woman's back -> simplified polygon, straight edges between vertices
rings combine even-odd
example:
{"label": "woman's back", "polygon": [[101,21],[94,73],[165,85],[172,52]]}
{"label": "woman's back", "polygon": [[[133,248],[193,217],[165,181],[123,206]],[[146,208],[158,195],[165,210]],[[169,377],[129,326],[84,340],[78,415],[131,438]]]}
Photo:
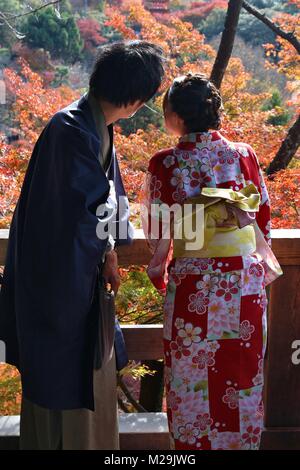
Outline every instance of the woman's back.
{"label": "woman's back", "polygon": [[203,187],[224,188],[230,188],[237,191],[241,189],[251,182],[261,191],[262,204],[268,199],[266,188],[260,173],[256,155],[249,144],[232,142],[225,138],[221,132],[213,130],[213,131],[194,133],[188,134],[179,139],[179,143],[173,148],[160,151],[152,157],[149,163],[149,171],[153,174],[152,187],[154,194],[154,199],[158,198],[169,204],[176,202],[182,203],[186,198],[199,195]]}

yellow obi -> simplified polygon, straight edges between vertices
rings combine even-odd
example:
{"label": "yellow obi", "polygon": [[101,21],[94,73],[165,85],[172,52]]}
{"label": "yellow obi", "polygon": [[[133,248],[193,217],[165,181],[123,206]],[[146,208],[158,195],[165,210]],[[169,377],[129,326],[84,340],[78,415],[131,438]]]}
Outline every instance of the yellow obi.
{"label": "yellow obi", "polygon": [[[198,210],[203,210],[203,224],[200,228],[203,232],[203,241],[202,246],[195,250],[189,249],[186,246],[195,240],[195,234],[185,229],[184,225],[188,217],[184,215],[178,219],[174,225],[173,252],[173,258],[180,257],[197,257],[201,258],[241,256],[253,253],[256,249],[256,239],[254,225],[255,218],[251,219],[240,228],[237,213],[244,214],[246,218],[248,213],[258,212],[260,203],[260,195],[255,185],[251,183],[245,187],[238,191],[225,188],[202,188],[200,195],[186,199],[183,204],[193,204],[192,209],[189,217],[192,217],[192,227],[196,227],[196,214]],[[179,233],[177,228],[181,226],[182,234],[181,238],[176,238],[176,233]],[[201,205],[195,208],[194,204]],[[235,207],[238,210],[230,210]]]}

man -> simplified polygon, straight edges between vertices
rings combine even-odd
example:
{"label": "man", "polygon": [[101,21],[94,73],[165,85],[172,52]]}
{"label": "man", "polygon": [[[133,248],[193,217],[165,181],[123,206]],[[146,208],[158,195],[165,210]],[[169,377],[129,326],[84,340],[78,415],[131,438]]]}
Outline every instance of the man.
{"label": "man", "polygon": [[[95,347],[97,339],[97,321],[100,313],[96,301],[98,267],[103,267],[103,275],[116,294],[120,283],[115,246],[132,243],[132,228],[128,220],[128,203],[113,146],[113,123],[122,118],[130,117],[157,92],[163,76],[163,60],[161,48],[143,41],[112,43],[101,48],[90,78],[89,92],[71,105],[55,114],[43,130],[33,150],[12,222],[0,301],[0,337],[6,344],[7,362],[18,367],[21,374],[23,395],[21,418],[21,447],[25,449],[118,449],[115,362],[115,355],[107,366],[98,371],[94,370]],[[117,206],[115,233],[100,237],[98,231],[101,221],[96,208],[110,206],[111,182],[114,183]],[[125,223],[128,230],[125,238],[121,238],[121,226]]]}

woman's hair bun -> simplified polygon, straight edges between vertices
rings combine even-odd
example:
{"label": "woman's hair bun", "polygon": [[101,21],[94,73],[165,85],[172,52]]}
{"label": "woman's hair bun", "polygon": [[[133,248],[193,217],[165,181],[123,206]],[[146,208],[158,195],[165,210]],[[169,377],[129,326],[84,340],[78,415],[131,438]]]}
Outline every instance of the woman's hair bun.
{"label": "woman's hair bun", "polygon": [[183,119],[186,129],[188,133],[206,131],[210,129],[219,129],[221,126],[221,116],[223,109],[222,99],[219,91],[213,83],[204,75],[200,73],[187,73],[187,74],[176,78],[166,94],[164,100],[164,107],[168,103],[176,114]]}

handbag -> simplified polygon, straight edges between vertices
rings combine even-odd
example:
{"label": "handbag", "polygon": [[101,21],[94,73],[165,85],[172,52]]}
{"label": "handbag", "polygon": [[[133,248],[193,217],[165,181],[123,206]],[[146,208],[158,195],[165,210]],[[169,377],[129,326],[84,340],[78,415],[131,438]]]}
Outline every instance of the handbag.
{"label": "handbag", "polygon": [[94,368],[97,369],[103,368],[112,358],[114,350],[115,330],[116,313],[115,306],[115,295],[113,290],[107,289],[105,280],[102,274],[103,264],[98,266],[97,285],[98,307],[98,314],[97,330],[94,363]]}

